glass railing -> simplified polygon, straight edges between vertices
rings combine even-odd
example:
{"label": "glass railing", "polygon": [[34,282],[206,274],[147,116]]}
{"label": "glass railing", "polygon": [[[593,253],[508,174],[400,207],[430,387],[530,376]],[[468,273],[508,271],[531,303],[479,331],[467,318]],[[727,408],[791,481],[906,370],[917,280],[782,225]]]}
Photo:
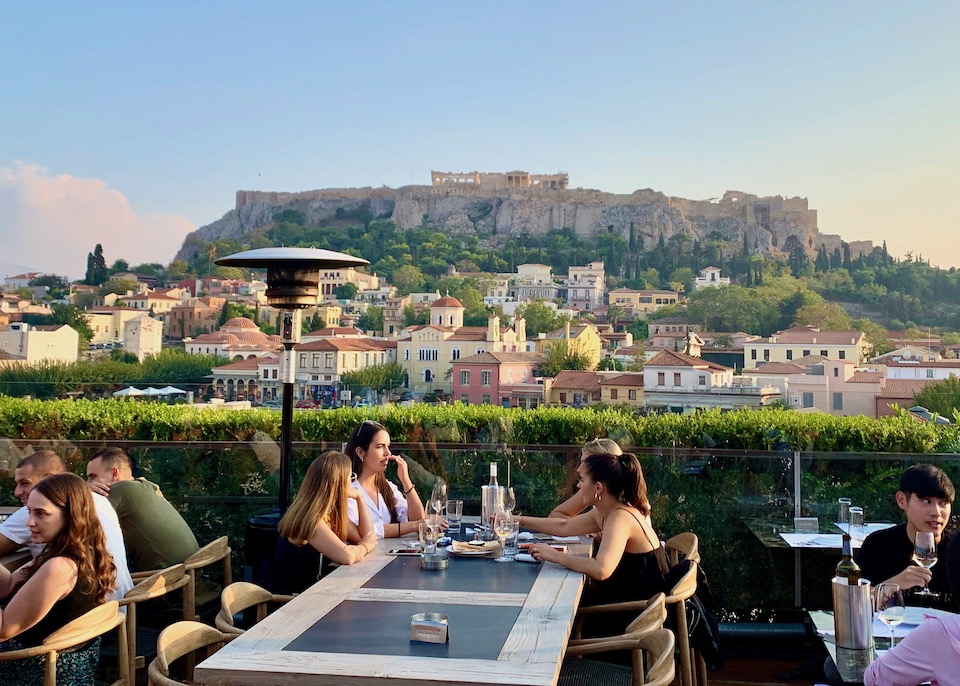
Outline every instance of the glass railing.
{"label": "glass railing", "polygon": [[[750,618],[765,610],[829,606],[828,583],[840,553],[836,550],[804,549],[799,553],[787,546],[780,534],[793,532],[794,516],[815,517],[821,533],[836,533],[837,498],[845,496],[864,509],[867,522],[902,522],[894,497],[900,473],[913,463],[928,462],[941,466],[956,483],[960,483],[960,455],[762,452],[667,448],[636,449],[647,482],[655,527],[663,539],[688,530],[699,535],[702,561],[712,587],[726,609],[739,618]],[[242,577],[248,522],[254,514],[276,507],[279,445],[270,440],[226,442],[145,442],[111,443],[125,448],[139,464],[142,475],[159,484],[165,496],[179,507],[202,544],[224,534],[230,537],[237,577]],[[412,476],[423,498],[438,474],[450,484],[450,497],[465,500],[465,514],[479,514],[479,487],[487,482],[490,461],[498,462],[500,482],[515,487],[518,512],[543,515],[574,490],[580,446],[429,443],[393,443],[392,449],[409,457]],[[71,469],[82,475],[86,459],[105,445],[101,442],[0,439],[0,458],[9,464],[9,475],[0,480],[0,501],[14,505],[12,469],[18,457],[43,447],[56,449]],[[294,443],[292,472],[295,492],[309,463],[326,449],[343,449],[343,443]]]}

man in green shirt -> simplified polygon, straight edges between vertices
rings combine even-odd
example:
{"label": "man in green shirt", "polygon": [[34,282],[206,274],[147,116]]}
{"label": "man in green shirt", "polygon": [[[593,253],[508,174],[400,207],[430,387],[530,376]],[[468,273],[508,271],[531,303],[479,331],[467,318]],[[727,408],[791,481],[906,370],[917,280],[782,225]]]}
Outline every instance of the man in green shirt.
{"label": "man in green shirt", "polygon": [[107,448],[95,454],[87,464],[87,481],[92,491],[107,497],[117,514],[125,542],[130,570],[134,572],[162,569],[182,562],[200,548],[196,538],[186,522],[172,504],[165,499],[157,485],[143,478],[133,478],[131,458],[120,448]]}

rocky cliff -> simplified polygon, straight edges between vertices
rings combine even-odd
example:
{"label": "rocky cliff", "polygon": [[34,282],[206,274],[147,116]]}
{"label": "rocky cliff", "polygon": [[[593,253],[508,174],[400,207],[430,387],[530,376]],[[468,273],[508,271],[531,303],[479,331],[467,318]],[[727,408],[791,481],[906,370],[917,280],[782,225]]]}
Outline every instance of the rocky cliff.
{"label": "rocky cliff", "polygon": [[[525,233],[536,235],[567,226],[586,238],[600,231],[615,231],[628,238],[632,226],[648,247],[660,239],[683,233],[696,240],[717,237],[740,244],[745,234],[752,249],[782,255],[799,246],[812,255],[822,243],[830,250],[840,245],[840,237],[819,234],[816,210],[809,209],[806,198],[762,197],[730,190],[722,198],[702,201],[673,197],[648,189],[625,195],[586,189],[551,190],[527,188],[492,190],[426,186],[379,188],[328,189],[297,193],[238,191],[235,208],[221,218],[189,235],[177,257],[190,257],[206,242],[228,237],[238,238],[269,226],[275,214],[284,210],[302,211],[310,224],[322,225],[338,219],[358,217],[392,219],[402,230],[419,226],[426,220],[439,229],[450,234],[480,233],[486,243],[496,246],[512,234]],[[854,254],[873,248],[868,242],[852,244]]]}

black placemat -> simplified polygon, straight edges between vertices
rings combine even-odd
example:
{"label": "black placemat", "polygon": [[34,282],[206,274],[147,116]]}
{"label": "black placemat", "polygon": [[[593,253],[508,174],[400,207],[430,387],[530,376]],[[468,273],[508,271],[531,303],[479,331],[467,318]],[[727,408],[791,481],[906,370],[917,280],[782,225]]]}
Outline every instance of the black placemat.
{"label": "black placemat", "polygon": [[435,591],[461,591],[485,593],[529,593],[541,568],[540,564],[517,562],[496,562],[492,558],[476,557],[459,557],[451,554],[448,570],[421,570],[419,557],[408,557],[398,556],[364,584],[364,588],[378,588]]}
{"label": "black placemat", "polygon": [[[291,651],[322,652],[356,654],[401,655],[424,657],[483,659],[496,660],[520,612],[520,607],[487,606],[346,600],[339,605],[283,649]],[[450,641],[446,645],[409,641],[410,616],[421,612],[436,612],[448,615]]]}

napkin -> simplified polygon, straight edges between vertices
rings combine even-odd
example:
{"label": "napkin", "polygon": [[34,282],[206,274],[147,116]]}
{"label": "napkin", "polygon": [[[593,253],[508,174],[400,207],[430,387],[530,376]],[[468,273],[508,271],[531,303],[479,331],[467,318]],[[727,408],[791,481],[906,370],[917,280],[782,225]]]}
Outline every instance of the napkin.
{"label": "napkin", "polygon": [[553,541],[559,543],[579,543],[579,536],[553,536]]}
{"label": "napkin", "polygon": [[515,556],[516,561],[532,563],[536,563],[537,562],[532,555],[525,553],[520,553]]}
{"label": "napkin", "polygon": [[531,541],[535,539],[534,533],[529,532],[519,532],[518,535],[518,541]]}

